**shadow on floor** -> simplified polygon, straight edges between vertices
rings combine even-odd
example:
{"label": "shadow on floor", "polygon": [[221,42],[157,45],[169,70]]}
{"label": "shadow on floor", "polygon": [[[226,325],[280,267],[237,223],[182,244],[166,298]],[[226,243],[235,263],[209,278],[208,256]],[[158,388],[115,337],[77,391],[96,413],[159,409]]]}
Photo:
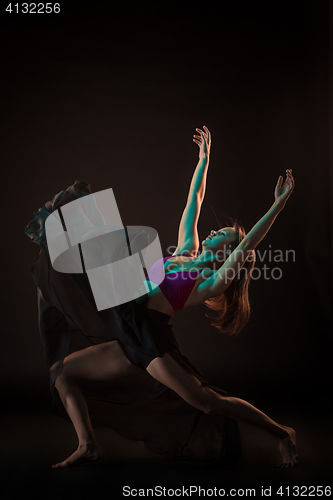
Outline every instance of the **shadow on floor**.
{"label": "shadow on floor", "polygon": [[[330,445],[332,441],[332,427],[330,419],[318,418],[303,418],[283,415],[282,421],[286,421],[297,430],[300,465],[294,469],[280,469],[268,467],[264,462],[250,465],[239,464],[225,469],[216,463],[162,460],[147,451],[143,443],[124,440],[109,429],[96,429],[96,435],[104,455],[103,460],[97,463],[79,465],[68,469],[51,469],[52,463],[63,460],[76,449],[77,441],[72,425],[50,412],[46,413],[8,414],[2,418],[1,489],[1,500],[11,500],[29,497],[36,499],[51,500],[113,498],[125,498],[125,486],[136,489],[157,487],[169,489],[183,488],[182,497],[198,498],[198,494],[188,488],[193,487],[225,489],[225,496],[231,488],[240,489],[254,488],[256,497],[263,497],[262,486],[266,489],[266,495],[271,492],[270,498],[280,498],[288,497],[286,488],[283,496],[277,494],[278,488],[308,487],[306,496],[310,496],[309,486],[331,486],[333,473]],[[255,495],[240,491],[236,498]],[[153,496],[153,490],[145,495]]]}

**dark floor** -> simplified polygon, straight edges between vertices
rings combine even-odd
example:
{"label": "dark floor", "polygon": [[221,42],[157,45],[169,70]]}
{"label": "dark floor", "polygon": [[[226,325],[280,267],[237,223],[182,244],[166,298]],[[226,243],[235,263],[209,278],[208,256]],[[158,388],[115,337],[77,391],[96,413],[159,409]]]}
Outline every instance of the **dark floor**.
{"label": "dark floor", "polygon": [[[19,414],[8,414],[2,419],[1,488],[1,500],[23,499],[28,498],[48,500],[107,498],[125,498],[122,489],[125,485],[135,489],[160,486],[168,488],[188,488],[192,485],[204,488],[224,488],[227,494],[230,488],[255,488],[255,497],[263,497],[262,488],[272,487],[271,498],[287,498],[289,485],[289,497],[297,496],[297,489],[291,487],[304,486],[302,496],[318,497],[310,487],[332,486],[333,471],[330,446],[333,433],[330,418],[281,415],[281,421],[286,421],[297,430],[300,465],[294,469],[280,469],[267,467],[263,463],[255,465],[240,465],[229,468],[222,468],[217,464],[194,463],[184,462],[177,463],[154,458],[145,448],[143,443],[125,441],[109,429],[97,429],[96,434],[104,453],[104,459],[99,463],[81,465],[66,469],[51,469],[52,463],[63,460],[76,448],[77,442],[72,425],[50,412]],[[284,489],[284,496],[275,495],[281,485]],[[236,498],[251,495],[240,491]],[[191,493],[192,498],[197,498],[198,494]],[[182,497],[187,497],[188,489]]]}

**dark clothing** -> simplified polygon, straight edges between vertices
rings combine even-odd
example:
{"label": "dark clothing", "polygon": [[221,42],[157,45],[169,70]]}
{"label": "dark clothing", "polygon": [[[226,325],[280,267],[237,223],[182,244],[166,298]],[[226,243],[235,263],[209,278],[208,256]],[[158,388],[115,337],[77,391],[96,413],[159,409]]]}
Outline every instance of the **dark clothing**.
{"label": "dark clothing", "polygon": [[[107,310],[97,311],[87,277],[83,274],[63,274],[53,269],[48,256],[47,246],[42,244],[40,253],[31,270],[38,292],[39,328],[49,369],[55,362],[59,362],[57,373],[50,375],[51,391],[55,411],[61,416],[69,420],[54,384],[56,377],[62,370],[61,362],[70,353],[89,346],[117,339],[130,361],[142,368],[157,356],[162,356],[166,351],[183,367],[198,378],[205,385],[209,385],[203,376],[180,351],[168,315],[145,307],[147,296]],[[86,398],[93,427],[111,427],[120,435],[128,439],[143,440],[150,451],[168,458],[175,457],[186,457],[200,459],[217,459],[227,464],[240,458],[241,450],[237,421],[221,416],[209,416],[188,404],[174,392],[151,377],[144,369],[141,374],[125,377],[119,380],[102,383],[84,382],[80,385]],[[226,395],[221,389],[210,386],[216,392]]]}
{"label": "dark clothing", "polygon": [[154,453],[166,457],[186,457],[200,459],[216,459],[228,464],[240,458],[241,448],[238,427],[236,420],[221,416],[209,416],[185,402],[182,398],[149,375],[145,368],[151,360],[168,353],[187,371],[197,377],[199,381],[222,395],[227,395],[223,390],[210,386],[203,376],[180,351],[170,321],[171,317],[163,313],[145,308],[147,295],[118,306],[98,311],[90,285],[86,274],[68,274],[55,271],[51,264],[45,237],[45,218],[60,206],[90,193],[90,187],[81,181],[76,181],[74,185],[57,195],[35,214],[35,219],[29,223],[26,232],[32,240],[40,245],[40,253],[30,270],[37,288],[39,319],[39,328],[49,369],[56,363],[57,370],[50,370],[51,391],[55,412],[69,420],[55,386],[55,380],[62,370],[62,362],[68,354],[96,344],[117,340],[130,361],[142,369],[141,373],[105,383],[88,381],[80,382],[80,386],[86,398],[93,427],[108,426],[125,438],[144,441],[148,449]]}

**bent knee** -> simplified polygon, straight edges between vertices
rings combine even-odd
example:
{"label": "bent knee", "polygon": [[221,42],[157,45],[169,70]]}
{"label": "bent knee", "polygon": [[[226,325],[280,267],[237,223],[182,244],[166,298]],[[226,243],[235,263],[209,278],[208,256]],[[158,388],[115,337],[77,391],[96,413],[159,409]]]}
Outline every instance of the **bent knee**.
{"label": "bent knee", "polygon": [[62,385],[68,383],[68,382],[73,380],[73,377],[69,374],[65,363],[57,362],[50,368],[50,376],[51,380],[55,385],[56,388],[58,388]]}
{"label": "bent knee", "polygon": [[50,378],[53,383],[55,382],[63,370],[63,367],[61,362],[59,361],[55,363],[50,367],[49,372]]}
{"label": "bent knee", "polygon": [[206,415],[212,416],[217,415],[221,415],[221,411],[219,411],[213,401],[208,401],[203,410]]}
{"label": "bent knee", "polygon": [[199,392],[197,392],[190,403],[198,409],[208,415],[213,415],[218,413],[216,406],[216,402],[214,396],[209,392],[205,386],[202,386]]}
{"label": "bent knee", "polygon": [[228,397],[225,397],[207,388],[208,396],[204,403],[203,408],[204,413],[210,416],[221,415],[226,417],[230,417],[230,411]]}
{"label": "bent knee", "polygon": [[53,381],[56,388],[58,389],[62,387],[66,382],[66,375],[65,377],[62,371]]}

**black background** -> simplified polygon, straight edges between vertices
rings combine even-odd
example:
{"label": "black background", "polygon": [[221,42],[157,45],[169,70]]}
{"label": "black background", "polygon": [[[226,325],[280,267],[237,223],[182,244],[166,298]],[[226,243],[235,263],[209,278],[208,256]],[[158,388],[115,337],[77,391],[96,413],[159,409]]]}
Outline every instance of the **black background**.
{"label": "black background", "polygon": [[[290,415],[286,425],[293,425],[293,418],[330,428],[330,339],[332,332],[332,282],[329,155],[328,140],[328,44],[329,40],[328,1],[276,2],[111,2],[91,1],[61,2],[60,14],[9,14],[2,5],[2,153],[2,307],[2,392],[6,415],[26,416],[49,408],[48,377],[37,327],[36,291],[29,269],[38,254],[38,247],[31,243],[23,231],[37,209],[78,178],[90,183],[94,193],[112,186],[124,225],[147,225],[158,230],[164,255],[169,255],[168,247],[177,243],[178,226],[199,152],[191,139],[196,127],[208,126],[212,134],[212,150],[205,198],[198,227],[201,240],[218,227],[211,205],[222,222],[224,213],[238,218],[248,231],[272,205],[277,177],[292,167],[297,187],[258,250],[262,256],[266,250],[294,250],[295,261],[275,263],[266,258],[256,266],[282,267],[282,279],[254,279],[250,285],[251,319],[238,338],[223,336],[210,326],[205,305],[184,310],[172,320],[182,350],[211,382],[248,401],[273,416]],[[328,436],[323,434],[316,445],[319,470],[322,451],[329,448]],[[17,443],[13,455],[20,456],[20,447]]]}

